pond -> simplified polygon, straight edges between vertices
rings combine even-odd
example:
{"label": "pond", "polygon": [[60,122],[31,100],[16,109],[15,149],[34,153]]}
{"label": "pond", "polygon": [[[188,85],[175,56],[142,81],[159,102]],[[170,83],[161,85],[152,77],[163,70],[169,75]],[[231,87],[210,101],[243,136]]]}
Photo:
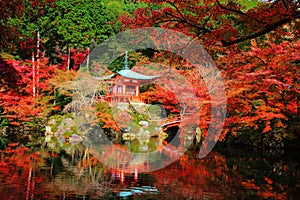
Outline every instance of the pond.
{"label": "pond", "polygon": [[[122,170],[122,168],[109,168],[100,163],[94,153],[81,143],[60,142],[58,140],[31,147],[17,143],[12,143],[4,150],[0,151],[0,199],[132,199],[241,199],[300,199],[300,190],[299,155],[293,151],[271,150],[265,151],[257,149],[248,149],[242,146],[229,147],[218,144],[208,156],[203,159],[197,157],[197,148],[191,149],[170,165],[152,172],[143,172],[142,167],[148,167],[144,165],[140,165],[134,169],[128,170]],[[136,151],[138,141],[123,143],[119,146],[127,147],[132,151]],[[155,150],[156,141],[148,141],[148,150]],[[118,159],[118,155],[111,155]]]}

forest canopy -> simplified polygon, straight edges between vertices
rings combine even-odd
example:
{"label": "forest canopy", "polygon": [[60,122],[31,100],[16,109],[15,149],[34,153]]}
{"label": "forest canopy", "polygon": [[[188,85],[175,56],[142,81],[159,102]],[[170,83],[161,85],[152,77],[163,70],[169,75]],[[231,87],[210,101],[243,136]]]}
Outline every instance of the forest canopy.
{"label": "forest canopy", "polygon": [[[227,116],[223,132],[219,140],[275,146],[280,146],[284,140],[294,141],[299,138],[300,96],[300,53],[299,30],[300,2],[296,0],[247,1],[243,0],[202,0],[190,1],[172,0],[168,1],[152,0],[102,0],[15,0],[9,1],[1,0],[0,43],[1,50],[0,77],[0,124],[16,125],[27,121],[36,121],[43,124],[52,114],[62,114],[64,107],[70,103],[72,94],[69,90],[58,92],[57,87],[74,79],[81,63],[97,45],[119,32],[133,28],[154,27],[168,28],[185,34],[202,44],[221,71],[225,82],[227,98]],[[130,52],[130,67],[140,63],[157,62],[164,63],[188,78],[189,82],[195,89],[203,108],[199,125],[203,131],[207,131],[210,111],[208,102],[210,98],[201,79],[193,77],[196,72],[186,60],[169,52],[144,49],[137,52]],[[158,102],[165,105],[171,113],[180,112],[181,106],[162,88],[151,86],[144,89],[143,94],[150,102]],[[117,71],[124,60],[119,58],[111,67],[111,71]]]}

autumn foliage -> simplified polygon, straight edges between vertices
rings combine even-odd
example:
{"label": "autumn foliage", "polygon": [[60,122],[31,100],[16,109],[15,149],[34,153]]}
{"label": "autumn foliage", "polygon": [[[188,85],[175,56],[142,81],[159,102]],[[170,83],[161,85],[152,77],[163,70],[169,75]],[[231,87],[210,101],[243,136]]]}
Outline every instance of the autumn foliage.
{"label": "autumn foliage", "polygon": [[227,88],[228,107],[229,115],[227,119],[225,132],[230,131],[234,134],[243,127],[260,131],[263,134],[284,133],[284,128],[289,125],[289,120],[294,120],[299,118],[299,96],[300,92],[299,87],[299,67],[297,63],[300,57],[299,53],[300,47],[299,41],[291,42],[286,41],[278,44],[269,41],[265,43],[265,47],[259,48],[256,44],[252,45],[250,50],[246,52],[237,53],[233,51],[229,51],[217,61],[224,69],[224,74],[226,78]]}
{"label": "autumn foliage", "polygon": [[[3,7],[0,11],[4,18],[0,45],[9,55],[1,54],[0,71],[1,92],[0,103],[1,118],[6,118],[13,124],[34,119],[61,112],[64,106],[61,102],[64,97],[57,98],[57,90],[58,81],[66,82],[72,79],[62,71],[69,69],[78,70],[81,63],[92,48],[119,29],[120,22],[124,30],[133,28],[154,27],[168,28],[185,34],[202,44],[221,71],[226,89],[227,101],[227,114],[223,133],[219,139],[226,140],[241,136],[257,144],[277,142],[282,143],[282,139],[298,137],[295,133],[290,131],[291,127],[298,123],[300,114],[299,91],[299,2],[283,0],[273,1],[245,1],[235,0],[225,1],[221,0],[173,1],[142,0],[136,1],[128,8],[131,12],[119,11],[127,9],[126,5],[120,4],[119,10],[114,13],[107,7],[103,7],[104,18],[99,18],[97,26],[101,24],[101,30],[92,30],[94,26],[89,17],[82,19],[76,8],[72,9],[67,8],[68,3],[48,1],[29,1],[28,6],[17,0],[12,3],[3,2]],[[162,63],[181,76],[186,80],[186,86],[191,86],[198,102],[188,100],[186,104],[180,103],[178,96],[189,99],[183,95],[188,90],[183,83],[176,91],[171,89],[177,87],[165,87],[156,83],[152,84],[144,90],[142,96],[149,103],[161,103],[169,114],[185,114],[190,112],[189,108],[198,104],[200,111],[199,116],[190,120],[191,124],[197,122],[203,133],[207,131],[211,117],[211,98],[202,77],[194,75],[200,72],[188,61],[174,54],[158,50],[146,50],[151,54],[144,53],[142,61]],[[98,109],[97,114],[100,123],[105,124],[105,128],[119,129],[113,118],[112,114]],[[119,22],[107,20],[116,17],[120,12]],[[57,29],[53,29],[47,24],[57,23]],[[80,32],[87,29],[92,29],[85,34]],[[83,9],[87,14],[91,14],[89,9]],[[168,73],[163,73],[165,79],[169,77]],[[49,27],[52,31],[45,31]],[[89,2],[85,4],[89,8]],[[168,41],[175,43],[179,41]]]}
{"label": "autumn foliage", "polygon": [[[59,67],[55,66],[47,66],[47,58],[42,58],[37,62],[33,63],[30,61],[18,61],[10,59],[6,59],[1,62],[0,66],[2,74],[1,79],[2,83],[1,89],[1,93],[0,106],[3,110],[2,116],[8,119],[12,123],[16,124],[21,121],[27,121],[31,120],[36,117],[40,116],[46,105],[41,102],[41,100],[45,94],[44,92],[48,90],[48,82],[51,77],[54,76],[54,71]],[[39,68],[35,75],[38,73],[39,81],[33,79],[33,73],[32,66],[37,64]],[[33,90],[34,86],[38,88],[39,95],[35,96],[33,94]]]}
{"label": "autumn foliage", "polygon": [[[172,29],[186,34],[199,41],[208,52],[222,72],[226,88],[227,102],[227,117],[222,135],[219,139],[223,140],[234,137],[244,137],[249,143],[262,144],[275,147],[282,143],[282,139],[298,137],[288,129],[299,120],[299,58],[299,3],[290,1],[281,1],[259,2],[255,4],[238,1],[221,1],[217,0],[188,2],[184,1],[145,1],[154,7],[138,8],[132,15],[122,15],[120,18],[125,28],[138,28],[154,26]],[[191,66],[184,62],[184,58],[171,57],[169,52],[162,52],[166,62],[171,63],[172,69],[182,73],[195,90],[201,107],[201,116],[198,124],[205,132],[208,126],[210,111],[210,99],[202,79],[194,75],[198,73],[190,69]],[[158,99],[172,112],[180,112],[181,108],[177,103],[175,95],[157,86],[157,93],[150,88],[145,94],[154,102]]]}
{"label": "autumn foliage", "polygon": [[[10,123],[16,125],[23,121],[29,121],[38,118],[44,118],[51,113],[51,110],[59,110],[59,106],[58,102],[55,102],[55,90],[59,87],[65,84],[76,77],[76,73],[72,73],[75,71],[66,71],[67,61],[66,56],[62,56],[63,62],[57,65],[50,64],[47,58],[44,56],[35,61],[29,60],[22,61],[3,56],[5,58],[1,58],[0,69],[2,73],[0,78],[2,83],[1,88],[0,108],[4,111],[1,113],[2,117],[8,119]],[[71,58],[73,63],[73,68],[78,69],[80,64],[87,54],[71,49],[72,54]]]}

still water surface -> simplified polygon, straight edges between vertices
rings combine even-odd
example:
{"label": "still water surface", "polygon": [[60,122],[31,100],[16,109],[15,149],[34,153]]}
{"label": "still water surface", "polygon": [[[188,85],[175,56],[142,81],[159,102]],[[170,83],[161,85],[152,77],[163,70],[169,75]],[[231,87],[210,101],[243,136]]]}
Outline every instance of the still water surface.
{"label": "still water surface", "polygon": [[42,147],[29,148],[15,142],[0,152],[0,199],[93,199],[203,199],[300,199],[300,186],[299,157],[297,153],[272,150],[267,151],[248,149],[244,147],[226,147],[218,145],[205,159],[197,159],[197,150],[190,150],[178,160],[165,168],[149,173],[142,173],[137,169],[127,172],[117,169],[111,169],[102,165],[81,143],[77,144],[66,143],[62,144],[43,144]]}

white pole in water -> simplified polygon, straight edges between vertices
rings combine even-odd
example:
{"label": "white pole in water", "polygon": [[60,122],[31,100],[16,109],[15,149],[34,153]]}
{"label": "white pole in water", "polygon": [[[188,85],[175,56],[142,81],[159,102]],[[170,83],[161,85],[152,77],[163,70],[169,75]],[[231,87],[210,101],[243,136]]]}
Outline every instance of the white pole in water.
{"label": "white pole in water", "polygon": [[27,181],[27,185],[26,196],[26,200],[30,199],[29,198],[30,192],[31,181],[32,175],[32,167],[30,167],[28,176]]}
{"label": "white pole in water", "polygon": [[138,173],[137,169],[135,169],[134,174],[134,180],[137,181],[138,179]]}

